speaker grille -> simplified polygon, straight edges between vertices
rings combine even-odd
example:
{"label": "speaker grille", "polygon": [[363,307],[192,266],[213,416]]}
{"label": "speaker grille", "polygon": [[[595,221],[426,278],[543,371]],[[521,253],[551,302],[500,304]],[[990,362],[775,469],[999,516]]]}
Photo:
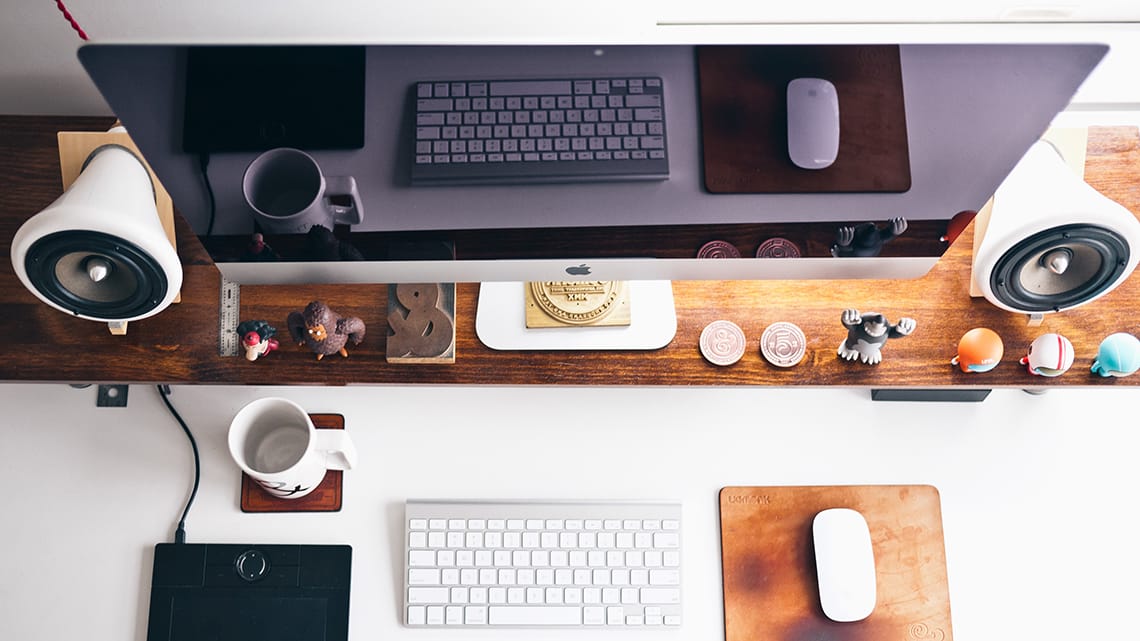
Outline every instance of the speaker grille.
{"label": "speaker grille", "polygon": [[1040,231],[1016,243],[999,258],[990,276],[990,285],[995,297],[1002,303],[1012,308],[1027,312],[1058,311],[1080,305],[1095,298],[1116,284],[1122,276],[1129,259],[1129,245],[1123,236],[1107,228],[1084,224],[1073,224]]}
{"label": "speaker grille", "polygon": [[[108,321],[136,318],[156,309],[166,297],[168,283],[164,270],[156,260],[129,241],[106,233],[87,230],[68,230],[47,235],[37,240],[29,249],[25,257],[25,269],[32,284],[43,296],[57,305],[77,315]],[[93,264],[106,274],[97,281],[88,272]]]}

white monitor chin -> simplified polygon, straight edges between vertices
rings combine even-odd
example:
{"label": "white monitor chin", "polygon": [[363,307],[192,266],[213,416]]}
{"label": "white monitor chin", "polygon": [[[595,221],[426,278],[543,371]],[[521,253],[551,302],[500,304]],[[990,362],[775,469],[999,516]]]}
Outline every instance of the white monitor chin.
{"label": "white monitor chin", "polygon": [[246,285],[333,283],[351,284],[425,282],[495,282],[589,280],[791,280],[910,279],[922,277],[937,263],[938,256],[926,257],[816,258],[654,259],[562,259],[413,261],[279,262],[233,262],[216,264],[226,280]]}

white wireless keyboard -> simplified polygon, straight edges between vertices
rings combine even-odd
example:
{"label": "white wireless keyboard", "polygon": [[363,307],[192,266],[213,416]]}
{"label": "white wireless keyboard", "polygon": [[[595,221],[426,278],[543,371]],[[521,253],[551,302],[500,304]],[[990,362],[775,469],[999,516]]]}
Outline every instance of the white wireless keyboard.
{"label": "white wireless keyboard", "polygon": [[681,625],[681,505],[676,503],[633,502],[425,501],[406,501],[406,548],[404,582],[404,619],[407,626],[513,627],[636,626],[674,628]]}

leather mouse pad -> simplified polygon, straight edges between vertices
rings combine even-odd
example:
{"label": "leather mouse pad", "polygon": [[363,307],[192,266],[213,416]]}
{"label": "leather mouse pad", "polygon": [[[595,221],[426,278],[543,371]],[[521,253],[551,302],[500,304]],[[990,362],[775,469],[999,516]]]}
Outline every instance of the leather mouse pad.
{"label": "leather mouse pad", "polygon": [[[720,492],[720,510],[726,641],[795,640],[861,641],[888,639],[903,641],[952,641],[952,634],[940,502],[937,489],[931,486],[871,486],[725,487]],[[819,511],[843,506],[861,511],[868,524],[875,558],[877,599],[873,614],[860,622],[838,623],[826,618],[820,606],[812,539],[812,520]]]}
{"label": "leather mouse pad", "polygon": [[[910,188],[911,178],[899,47],[892,45],[710,45],[697,48],[704,176],[706,190],[718,193],[906,192]],[[788,155],[787,126],[787,84],[796,77],[818,77],[830,80],[838,92],[840,119],[839,149],[835,162],[825,169],[807,170],[795,166]]]}

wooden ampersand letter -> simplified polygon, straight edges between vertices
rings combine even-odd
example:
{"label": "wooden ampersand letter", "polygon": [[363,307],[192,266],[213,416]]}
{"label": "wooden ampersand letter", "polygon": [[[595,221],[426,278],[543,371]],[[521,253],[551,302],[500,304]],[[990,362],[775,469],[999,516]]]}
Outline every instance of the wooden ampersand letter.
{"label": "wooden ampersand letter", "polygon": [[445,352],[451,344],[453,337],[452,319],[437,307],[440,296],[440,288],[438,284],[401,284],[396,287],[397,300],[407,311],[406,316],[397,311],[389,314],[388,323],[393,333],[387,340],[387,352],[389,356],[408,356],[431,357],[437,356]]}

